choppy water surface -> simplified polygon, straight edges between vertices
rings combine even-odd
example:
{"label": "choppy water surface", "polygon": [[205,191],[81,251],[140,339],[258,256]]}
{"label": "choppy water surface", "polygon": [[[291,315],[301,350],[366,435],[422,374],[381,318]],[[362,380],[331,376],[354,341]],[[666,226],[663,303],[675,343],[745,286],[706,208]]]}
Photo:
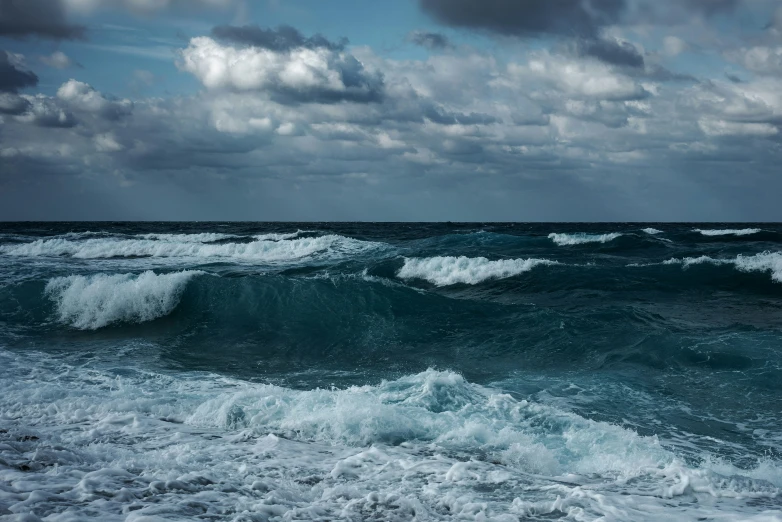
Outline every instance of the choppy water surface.
{"label": "choppy water surface", "polygon": [[92,520],[150,522],[172,520],[383,520],[782,520],[782,225],[690,224],[413,224],[29,223],[0,225],[0,520]]}

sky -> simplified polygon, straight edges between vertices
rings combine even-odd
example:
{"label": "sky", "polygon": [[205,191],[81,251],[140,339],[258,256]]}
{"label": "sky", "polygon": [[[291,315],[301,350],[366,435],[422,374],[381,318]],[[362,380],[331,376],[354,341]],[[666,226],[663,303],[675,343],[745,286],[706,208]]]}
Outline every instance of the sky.
{"label": "sky", "polygon": [[0,0],[0,220],[496,221],[782,221],[782,3],[778,0],[269,0]]}

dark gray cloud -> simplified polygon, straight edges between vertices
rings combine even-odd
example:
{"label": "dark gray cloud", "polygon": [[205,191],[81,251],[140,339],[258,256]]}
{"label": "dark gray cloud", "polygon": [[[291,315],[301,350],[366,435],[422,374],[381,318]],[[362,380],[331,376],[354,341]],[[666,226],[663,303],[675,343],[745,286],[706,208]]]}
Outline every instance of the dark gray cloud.
{"label": "dark gray cloud", "polygon": [[0,92],[0,114],[13,115],[19,115],[28,111],[30,107],[30,103],[24,98],[15,94],[7,92]]}
{"label": "dark gray cloud", "polygon": [[485,30],[505,35],[514,36],[549,34],[557,34],[569,36],[595,36],[601,27],[614,23],[619,20],[625,7],[625,0],[418,0],[421,8],[440,22],[451,26]]}
{"label": "dark gray cloud", "polygon": [[423,31],[413,31],[407,37],[408,41],[425,48],[432,50],[442,50],[452,48],[453,46],[448,38],[444,35],[440,33]]}
{"label": "dark gray cloud", "polygon": [[500,122],[501,120],[493,116],[474,112],[468,113],[463,113],[448,111],[435,104],[429,104],[422,107],[423,116],[434,123],[445,125],[470,125],[481,124],[479,125],[491,124]]}
{"label": "dark gray cloud", "polygon": [[0,0],[0,36],[15,38],[35,37],[59,40],[84,38],[85,27],[67,23],[65,9],[61,0]]}
{"label": "dark gray cloud", "polygon": [[323,48],[335,51],[344,50],[349,41],[344,38],[334,43],[318,33],[310,37],[306,37],[296,29],[287,25],[282,25],[276,28],[262,28],[257,25],[234,26],[228,25],[221,25],[213,28],[212,33],[215,37],[228,42],[243,45],[247,45],[282,52],[297,48]]}
{"label": "dark gray cloud", "polygon": [[611,39],[583,39],[578,42],[578,52],[582,57],[587,56],[596,58],[606,63],[618,66],[638,68],[643,68],[645,64],[644,58],[632,43]]}
{"label": "dark gray cloud", "polygon": [[0,49],[0,92],[8,92],[15,93],[22,89],[34,86],[38,84],[38,78],[36,74],[30,71],[24,70],[18,66],[13,59],[12,55],[6,51]]}

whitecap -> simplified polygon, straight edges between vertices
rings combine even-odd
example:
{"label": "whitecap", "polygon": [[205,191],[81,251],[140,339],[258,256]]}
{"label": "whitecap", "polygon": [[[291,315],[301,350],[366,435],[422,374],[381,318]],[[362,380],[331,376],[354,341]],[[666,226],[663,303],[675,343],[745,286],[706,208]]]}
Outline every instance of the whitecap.
{"label": "whitecap", "polygon": [[652,228],[645,228],[641,230],[650,235],[655,235],[663,233],[663,231],[658,229]]}
{"label": "whitecap", "polygon": [[452,257],[415,258],[406,258],[404,266],[397,272],[397,276],[403,279],[424,279],[438,286],[447,286],[457,284],[464,284],[475,285],[490,279],[502,279],[512,277],[531,270],[537,266],[558,264],[557,262],[543,259],[511,259],[491,261],[486,258]]}
{"label": "whitecap", "polygon": [[186,271],[158,275],[150,270],[139,275],[129,274],[99,274],[88,276],[75,275],[56,278],[49,281],[45,290],[46,295],[55,302],[59,321],[79,329],[94,330],[119,322],[131,322],[140,323],[150,321],[170,314],[178,304],[188,281],[194,277],[204,273],[197,271]]}
{"label": "whitecap", "polygon": [[679,259],[675,258],[664,261],[662,265],[681,265],[685,268],[695,265],[708,264],[717,266],[726,265],[732,265],[738,270],[744,272],[769,272],[773,281],[782,283],[782,253],[776,252],[763,252],[753,256],[739,255],[734,259],[725,259],[713,258],[709,256],[691,257]]}
{"label": "whitecap", "polygon": [[559,246],[569,246],[593,243],[607,243],[620,237],[624,234],[618,233],[612,233],[597,235],[592,235],[584,233],[575,233],[571,234],[563,233],[552,233],[547,237],[553,240],[553,242]]}
{"label": "whitecap", "polygon": [[328,258],[342,257],[383,248],[385,244],[363,241],[337,235],[273,240],[259,239],[251,242],[205,243],[200,240],[208,236],[178,240],[171,238],[167,240],[151,239],[89,239],[82,241],[74,241],[58,238],[38,240],[28,243],[0,247],[0,253],[11,256],[28,257],[44,257],[67,256],[80,259],[105,259],[119,257],[183,258],[201,260],[226,260],[238,262],[261,263],[273,263],[299,260],[316,256]]}
{"label": "whitecap", "polygon": [[754,228],[748,228],[746,229],[716,229],[710,230],[698,229],[694,229],[694,232],[697,232],[704,236],[712,237],[721,236],[731,235],[738,236],[743,236],[756,234],[762,232],[762,229]]}

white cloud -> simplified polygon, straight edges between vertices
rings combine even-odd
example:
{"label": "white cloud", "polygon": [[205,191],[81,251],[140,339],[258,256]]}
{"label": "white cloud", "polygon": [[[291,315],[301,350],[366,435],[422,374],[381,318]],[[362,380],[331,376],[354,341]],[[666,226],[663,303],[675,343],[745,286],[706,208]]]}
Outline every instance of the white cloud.
{"label": "white cloud", "polygon": [[642,99],[650,94],[633,79],[617,72],[611,67],[595,60],[578,59],[555,55],[545,52],[532,54],[527,64],[512,63],[508,65],[508,75],[517,82],[540,80],[561,92],[572,97],[602,100],[633,100]]}
{"label": "white cloud", "polygon": [[300,47],[287,51],[276,51],[255,47],[235,47],[222,44],[209,37],[198,37],[191,40],[189,46],[182,51],[179,67],[195,76],[210,90],[254,91],[293,96],[300,101],[372,100],[379,96],[382,83],[380,77],[367,72],[362,64],[352,55],[323,47],[311,48]]}
{"label": "white cloud", "polygon": [[131,101],[126,99],[114,101],[106,99],[103,95],[88,84],[72,79],[62,85],[57,92],[57,98],[68,103],[70,107],[86,112],[99,113],[109,119],[116,119],[132,112],[133,105]]}
{"label": "white cloud", "polygon": [[65,69],[73,66],[73,62],[66,54],[61,51],[56,51],[50,55],[46,56],[41,56],[40,59],[42,62],[50,67],[58,69]]}

